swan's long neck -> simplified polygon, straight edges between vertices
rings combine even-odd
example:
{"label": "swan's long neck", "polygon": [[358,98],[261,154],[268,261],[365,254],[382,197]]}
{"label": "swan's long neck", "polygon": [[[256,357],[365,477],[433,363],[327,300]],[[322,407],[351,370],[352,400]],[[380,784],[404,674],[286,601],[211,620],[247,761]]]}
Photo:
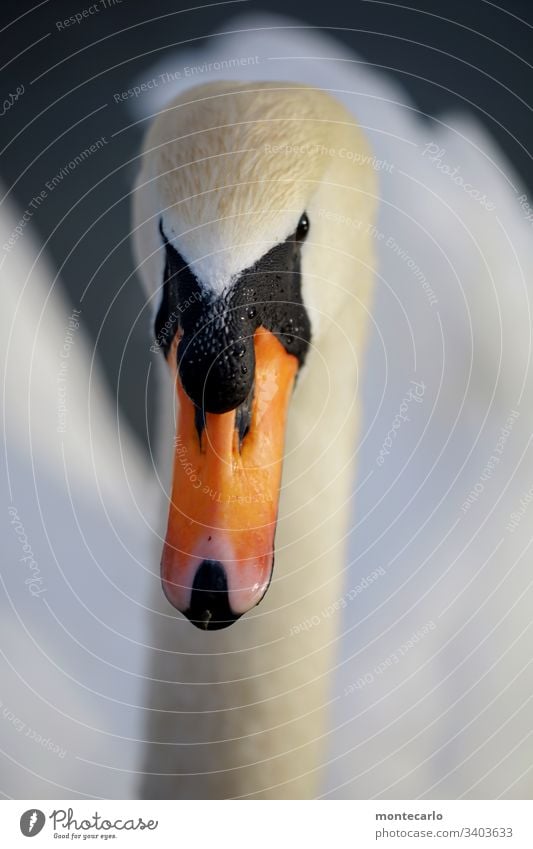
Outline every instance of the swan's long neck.
{"label": "swan's long neck", "polygon": [[[353,459],[356,448],[356,386],[368,317],[367,308],[372,282],[372,240],[365,225],[374,219],[375,179],[364,139],[351,114],[324,92],[290,84],[235,85],[222,83],[195,89],[154,122],[145,143],[145,158],[136,200],[137,250],[149,291],[160,285],[162,275],[160,242],[154,223],[163,208],[173,232],[187,235],[182,252],[189,263],[210,245],[211,262],[235,261],[238,271],[249,268],[256,259],[241,253],[248,244],[260,252],[285,240],[304,210],[311,224],[301,255],[301,296],[311,322],[311,345],[290,406],[276,543],[276,562],[272,584],[260,605],[226,630],[201,633],[162,600],[159,581],[154,578],[154,593],[160,610],[148,680],[150,715],[144,796],[310,798],[318,792],[325,753],[328,707],[332,699],[330,678],[342,602],[342,576],[355,469]],[[210,168],[196,158],[199,132],[210,155]],[[212,267],[200,266],[200,276],[220,285]],[[166,409],[163,421],[174,422],[172,409]],[[165,434],[165,445],[171,447],[174,434]],[[276,150],[284,150],[289,139],[291,156]],[[345,152],[358,151],[355,163]],[[227,150],[236,152],[228,167]],[[167,378],[168,398],[174,390]]]}
{"label": "swan's long neck", "polygon": [[357,359],[364,331],[348,306],[309,356],[308,369],[296,390],[289,419],[273,583],[261,605],[226,631],[202,634],[158,600],[157,605],[169,618],[160,617],[153,643],[165,651],[153,652],[149,678],[170,683],[149,683],[151,712],[147,738],[155,742],[147,749],[143,794],[148,797],[201,798],[253,797],[308,798],[318,793],[320,771],[325,755],[328,703],[331,699],[329,674],[334,660],[342,595],[348,513],[352,505],[356,435],[356,405]]}

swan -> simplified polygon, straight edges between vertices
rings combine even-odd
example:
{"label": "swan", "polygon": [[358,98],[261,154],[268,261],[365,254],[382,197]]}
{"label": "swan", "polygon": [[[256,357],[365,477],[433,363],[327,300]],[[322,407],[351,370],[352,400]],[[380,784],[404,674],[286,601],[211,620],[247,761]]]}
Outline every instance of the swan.
{"label": "swan", "polygon": [[[327,672],[333,662],[334,616],[309,632],[297,634],[298,625],[312,620],[342,596],[342,572],[352,477],[357,412],[356,389],[368,322],[373,268],[370,228],[377,199],[370,152],[350,113],[326,93],[304,86],[220,83],[193,88],[163,110],[148,133],[134,201],[137,265],[158,308],[155,329],[162,338],[178,400],[172,488],[169,519],[162,561],[163,586],[170,601],[207,633],[201,634],[177,622],[176,643],[182,656],[180,675],[201,686],[189,687],[179,730],[189,744],[179,755],[180,773],[171,789],[176,795],[313,797],[316,792],[327,699]],[[343,230],[330,224],[333,217],[359,217],[366,225],[348,245]],[[214,758],[226,766],[198,777]],[[272,576],[272,531],[276,516],[275,570]],[[362,159],[359,167],[341,153],[349,149]],[[284,470],[278,511],[279,465],[283,457]],[[232,625],[213,640],[210,629]],[[198,428],[193,403],[206,420]],[[254,614],[234,624],[237,616],[253,608]],[[159,793],[154,775],[147,793]],[[157,720],[174,725],[174,713]],[[246,434],[238,432],[244,409]]]}
{"label": "swan", "polygon": [[[457,114],[430,123],[419,116],[401,88],[361,62],[327,35],[284,18],[249,16],[231,22],[202,48],[185,48],[153,67],[151,79],[166,81],[131,102],[132,119],[143,127],[150,121],[140,182],[146,206],[135,196],[136,260],[150,296],[160,303],[163,272],[162,234],[215,290],[294,233],[304,210],[311,226],[302,250],[302,296],[310,315],[312,344],[289,406],[273,582],[259,605],[215,639],[161,617],[155,622],[151,675],[166,683],[150,690],[149,745],[142,791],[148,796],[305,797],[320,793],[337,797],[516,794],[530,785],[527,710],[532,674],[524,654],[529,624],[519,585],[527,586],[527,533],[504,530],[520,491],[527,491],[529,320],[527,274],[532,262],[528,225],[518,203],[520,181],[476,121]],[[329,126],[326,144],[314,136],[308,122],[284,121],[276,158],[266,152],[268,130],[259,115],[253,143],[248,143],[249,123],[232,92],[255,91],[261,105],[267,78],[273,97],[307,83]],[[271,221],[263,181],[269,174],[295,181],[304,161],[314,188]],[[224,165],[215,160],[218,128],[234,122],[240,170],[232,171],[232,146],[221,140]],[[172,445],[175,399],[167,374],[162,443]],[[204,86],[191,92],[187,73],[164,77],[169,68],[201,70]],[[354,117],[361,131],[351,144],[342,144],[340,126]],[[333,128],[324,90],[348,112]],[[226,207],[212,186],[240,184],[252,172],[251,186],[228,190]],[[365,410],[365,433],[356,439],[358,394]],[[204,173],[194,166],[185,191],[182,164],[206,161]],[[486,587],[481,603],[472,609],[471,587]],[[499,747],[512,737],[512,753],[506,756]],[[328,176],[315,185],[315,166]],[[173,468],[168,452],[160,467]],[[234,58],[247,57],[245,69]]]}
{"label": "swan", "polygon": [[[205,86],[227,78],[226,86],[287,88],[331,106],[355,141],[340,158],[322,152],[309,167],[347,169],[344,181],[322,208],[306,208],[310,228],[301,243],[302,263],[311,259],[301,287],[310,321],[310,342],[288,403],[273,577],[261,601],[223,630],[199,629],[169,604],[161,589],[159,564],[166,537],[176,445],[176,375],[168,372],[160,337],[151,338],[160,387],[161,453],[154,476],[110,397],[85,333],[82,304],[68,305],[58,294],[58,276],[28,222],[17,248],[6,253],[0,266],[6,501],[19,517],[4,513],[6,561],[17,566],[3,575],[1,734],[6,794],[18,797],[214,797],[457,798],[528,797],[531,787],[529,555],[530,321],[531,238],[520,180],[477,120],[457,113],[424,120],[399,86],[323,34],[282,18],[239,18],[201,47],[167,55],[150,73],[159,84],[130,99],[131,123],[162,128],[171,100],[189,103],[190,76],[159,77],[172,68],[195,70]],[[264,231],[248,205],[236,222],[229,253],[212,217],[175,222],[175,197],[162,204],[153,189],[165,176],[138,180],[134,194],[136,255],[154,325],[162,303],[166,241],[207,277],[244,270],[295,231],[302,217],[309,171],[284,218],[269,218],[268,193],[250,189],[254,207],[264,213]],[[33,598],[20,576],[20,525],[38,561],[47,591]],[[68,364],[66,431],[58,436],[57,375],[67,332],[73,337]],[[270,151],[267,163],[300,167],[291,119],[276,160]],[[2,203],[2,233],[13,235],[24,211]],[[78,328],[68,328],[72,307],[82,308]],[[142,168],[153,167],[154,159],[143,154]],[[346,286],[334,284],[346,272]]]}

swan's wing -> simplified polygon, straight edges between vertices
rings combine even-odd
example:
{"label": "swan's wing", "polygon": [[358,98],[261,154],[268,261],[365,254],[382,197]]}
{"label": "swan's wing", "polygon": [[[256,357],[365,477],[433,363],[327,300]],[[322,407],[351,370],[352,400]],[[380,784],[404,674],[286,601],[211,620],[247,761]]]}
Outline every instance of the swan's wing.
{"label": "swan's wing", "polygon": [[380,212],[375,233],[379,264],[373,335],[363,391],[365,419],[359,447],[360,473],[353,518],[347,591],[352,591],[345,618],[330,750],[331,763],[326,789],[334,795],[359,796],[522,796],[530,794],[532,668],[530,658],[529,525],[533,514],[531,466],[530,289],[533,267],[532,232],[518,177],[477,121],[460,115],[421,116],[402,88],[321,32],[286,19],[256,16],[232,19],[218,36],[169,56],[136,83],[130,101],[132,120],[143,122],[186,87],[213,79],[295,80],[330,89],[352,110],[370,138],[380,179]]}
{"label": "swan's wing", "polygon": [[[379,567],[385,571],[349,605],[335,724],[349,722],[337,736],[329,788],[339,795],[382,795],[391,797],[528,796],[531,789],[530,702],[533,680],[530,658],[530,517],[526,513],[531,480],[530,284],[533,268],[531,228],[517,199],[521,192],[518,178],[477,121],[454,115],[428,125],[413,117],[412,137],[418,147],[387,154],[396,167],[382,178],[383,201],[378,222],[380,271],[374,315],[378,330],[372,340],[364,391],[366,424],[361,443],[360,479],[368,481],[358,494],[350,546],[352,562],[349,584],[355,585]],[[349,728],[357,737],[351,757],[345,754]],[[424,384],[422,397],[416,402],[413,381]],[[376,387],[385,388],[382,407]],[[511,515],[520,513],[516,527]]]}
{"label": "swan's wing", "polygon": [[[1,245],[21,230],[10,250],[2,252],[0,271],[0,358],[3,394],[2,530],[3,550],[0,633],[1,699],[0,743],[5,791],[17,798],[135,796],[139,749],[134,741],[142,734],[143,674],[144,606],[150,580],[148,494],[150,476],[125,423],[117,417],[83,327],[83,306],[79,316],[64,299],[46,255],[39,250],[30,222],[20,227],[22,214],[5,201],[0,208]],[[93,767],[91,762],[123,763],[124,773]]]}

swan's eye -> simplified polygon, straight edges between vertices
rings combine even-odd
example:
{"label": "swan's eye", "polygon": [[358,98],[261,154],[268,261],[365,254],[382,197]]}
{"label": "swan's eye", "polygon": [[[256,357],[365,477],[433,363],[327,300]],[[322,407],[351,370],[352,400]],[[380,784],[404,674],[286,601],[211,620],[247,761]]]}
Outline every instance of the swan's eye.
{"label": "swan's eye", "polygon": [[310,224],[307,214],[304,212],[301,217],[298,224],[296,231],[296,239],[301,240],[305,239],[309,230]]}

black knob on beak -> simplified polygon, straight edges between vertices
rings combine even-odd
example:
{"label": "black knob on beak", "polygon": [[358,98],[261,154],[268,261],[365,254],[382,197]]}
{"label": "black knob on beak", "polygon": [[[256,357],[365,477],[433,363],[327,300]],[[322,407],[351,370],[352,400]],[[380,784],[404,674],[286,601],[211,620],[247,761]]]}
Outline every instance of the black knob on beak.
{"label": "black knob on beak", "polygon": [[197,407],[211,413],[223,413],[238,408],[249,395],[253,384],[255,369],[255,362],[253,332],[246,337],[216,332],[211,324],[206,324],[201,331],[192,336],[185,334],[178,345],[178,356],[179,372],[184,390]]}

